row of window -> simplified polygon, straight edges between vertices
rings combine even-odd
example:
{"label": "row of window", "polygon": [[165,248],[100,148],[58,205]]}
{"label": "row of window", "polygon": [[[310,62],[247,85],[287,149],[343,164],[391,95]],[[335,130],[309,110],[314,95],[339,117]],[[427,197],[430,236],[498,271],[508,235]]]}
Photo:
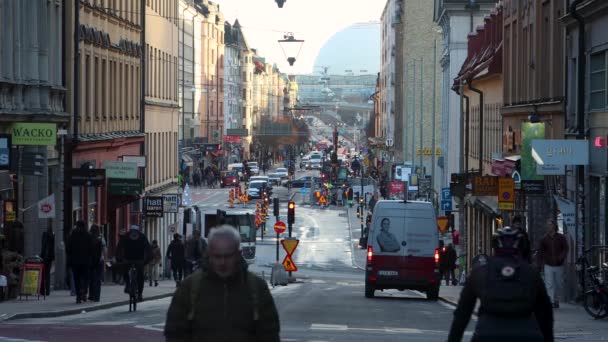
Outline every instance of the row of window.
{"label": "row of window", "polygon": [[122,19],[130,22],[136,25],[140,25],[141,15],[140,6],[141,0],[83,0],[87,3],[93,6],[106,10],[111,13]]}
{"label": "row of window", "polygon": [[147,71],[146,84],[146,96],[154,97],[165,100],[177,101],[177,86],[178,58],[171,55],[161,50],[146,44],[146,50],[148,55],[146,67]]}
{"label": "row of window", "polygon": [[84,75],[80,79],[80,88],[83,92],[80,96],[80,113],[87,121],[94,120],[127,120],[139,118],[140,104],[140,88],[139,59],[128,60],[110,59],[87,52],[81,59],[81,68]]}
{"label": "row of window", "polygon": [[590,62],[590,91],[589,106],[591,110],[604,110],[608,109],[608,79],[607,75],[608,65],[608,51],[602,51],[602,52],[591,55]]}
{"label": "row of window", "polygon": [[145,155],[148,156],[148,164],[155,167],[146,167],[146,180],[148,185],[160,183],[174,178],[177,174],[177,158],[176,154],[177,148],[177,132],[155,132],[151,133],[146,133],[145,150]]}
{"label": "row of window", "polygon": [[154,11],[160,16],[165,18],[171,22],[177,25],[178,13],[177,15],[178,8],[177,10],[178,1],[172,0],[146,0],[146,5]]}

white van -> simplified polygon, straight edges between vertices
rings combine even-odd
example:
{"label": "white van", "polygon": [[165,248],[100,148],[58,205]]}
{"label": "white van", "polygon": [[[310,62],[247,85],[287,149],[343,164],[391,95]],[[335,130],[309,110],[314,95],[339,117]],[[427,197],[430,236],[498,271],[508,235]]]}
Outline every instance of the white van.
{"label": "white van", "polygon": [[367,243],[367,259],[365,277],[365,297],[373,298],[375,290],[393,289],[404,290],[418,290],[426,293],[428,299],[434,300],[438,298],[441,276],[439,272],[439,235],[434,208],[430,202],[406,202],[398,200],[381,200],[375,205]]}

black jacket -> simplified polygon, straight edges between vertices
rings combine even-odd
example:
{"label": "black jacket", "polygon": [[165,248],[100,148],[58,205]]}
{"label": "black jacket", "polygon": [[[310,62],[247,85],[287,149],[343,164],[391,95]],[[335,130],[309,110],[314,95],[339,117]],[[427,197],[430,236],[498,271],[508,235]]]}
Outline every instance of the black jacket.
{"label": "black jacket", "polygon": [[66,250],[68,265],[73,266],[91,266],[93,261],[92,250],[92,240],[91,236],[87,231],[81,230],[74,230],[70,235],[67,242],[66,246]]}
{"label": "black jacket", "polygon": [[140,231],[131,229],[125,235],[121,237],[117,247],[117,259],[125,261],[144,261],[144,263],[148,263],[151,259],[151,250],[149,242],[146,236]]}
{"label": "black jacket", "polygon": [[42,236],[42,240],[40,256],[45,262],[49,263],[55,260],[55,237],[54,233],[44,232]]}
{"label": "black jacket", "polygon": [[167,255],[166,253],[167,258],[171,260],[172,265],[182,265],[185,261],[185,249],[184,245],[181,240],[173,240],[170,244],[167,250]]}
{"label": "black jacket", "polygon": [[553,313],[551,303],[540,275],[528,263],[519,261],[517,263],[522,277],[533,278],[520,280],[520,282],[526,281],[534,286],[534,300],[530,303],[531,309],[528,313],[510,314],[494,314],[487,307],[494,303],[485,303],[483,299],[485,291],[492,286],[487,286],[488,273],[504,260],[513,261],[508,257],[490,257],[488,264],[473,269],[460,295],[458,305],[454,313],[454,317],[447,342],[457,342],[461,340],[475,307],[478,298],[480,299],[479,316],[472,342],[485,341],[497,342],[508,341],[537,341],[550,342],[554,341],[553,330]]}

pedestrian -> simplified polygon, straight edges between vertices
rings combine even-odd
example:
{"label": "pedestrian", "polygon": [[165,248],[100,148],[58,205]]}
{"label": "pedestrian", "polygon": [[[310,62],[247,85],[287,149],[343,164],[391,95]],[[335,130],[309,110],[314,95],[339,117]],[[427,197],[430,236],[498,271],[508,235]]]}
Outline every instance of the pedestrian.
{"label": "pedestrian", "polygon": [[376,203],[377,203],[377,196],[376,194],[372,194],[371,199],[370,198],[368,206],[370,211],[373,213],[374,208]]}
{"label": "pedestrian", "polygon": [[[41,294],[48,296],[50,295],[51,286],[50,275],[53,262],[55,258],[55,235],[53,231],[52,226],[48,226],[47,230],[43,233],[42,238],[40,257],[42,258],[44,267],[43,272],[41,287]],[[0,267],[0,271],[3,269]]]}
{"label": "pedestrian", "polygon": [[336,198],[337,206],[343,206],[344,204],[343,200],[344,196],[344,192],[343,192],[342,188],[338,188]]}
{"label": "pedestrian", "polygon": [[563,235],[559,233],[556,223],[552,218],[547,221],[547,232],[540,243],[539,254],[541,263],[543,266],[545,284],[550,298],[554,308],[559,308],[559,300],[563,286],[563,270],[565,261],[569,251],[568,241]]}
{"label": "pedestrian", "polygon": [[158,286],[158,279],[159,269],[162,257],[161,251],[157,240],[153,240],[151,246],[151,251],[152,257],[151,262],[147,265],[148,269],[147,273],[149,278],[149,286],[152,286],[154,281],[154,287]]}
{"label": "pedestrian", "polygon": [[69,266],[71,267],[74,279],[76,298],[76,303],[86,302],[87,298],[86,294],[87,290],[88,281],[92,258],[92,240],[90,235],[86,228],[86,223],[81,220],[76,222],[75,229],[71,232],[66,245],[66,253]]}
{"label": "pedestrian", "polygon": [[512,220],[511,225],[512,228],[520,231],[522,235],[522,239],[520,247],[522,254],[522,258],[531,264],[531,257],[532,255],[531,250],[531,246],[528,234],[526,230],[523,225],[522,219],[520,215],[515,215]]}
{"label": "pedestrian", "polygon": [[438,267],[439,269],[439,273],[441,278],[440,282],[444,279],[446,275],[447,263],[447,258],[446,253],[447,249],[443,240],[439,240],[439,263]]}
{"label": "pedestrian", "polygon": [[212,229],[209,235],[209,243],[208,256],[204,258],[203,267],[191,276],[185,279],[175,292],[167,314],[164,332],[167,341],[253,341],[280,342],[279,332],[280,327],[278,314],[266,281],[247,270],[247,264],[240,253],[240,235],[234,227],[224,225]]}
{"label": "pedestrian", "polygon": [[181,240],[181,234],[175,233],[173,237],[173,240],[170,244],[167,250],[166,257],[170,260],[173,278],[177,285],[179,285],[182,279],[183,275],[185,260],[185,249],[183,244]]}
{"label": "pedestrian", "polygon": [[451,282],[454,286],[456,283],[455,270],[456,266],[457,254],[451,242],[445,249],[445,276],[446,286],[449,286]]}
{"label": "pedestrian", "polygon": [[198,230],[194,230],[190,238],[186,242],[185,248],[186,264],[186,271],[187,275],[191,274],[195,268],[200,266],[201,261],[205,253],[207,248],[207,244],[205,240],[201,236],[201,232]]}
{"label": "pedestrian", "polygon": [[494,342],[511,341],[546,342],[554,340],[553,331],[553,314],[551,303],[539,274],[523,259],[518,245],[521,241],[522,235],[520,231],[506,227],[501,229],[493,236],[492,243],[494,256],[486,258],[486,263],[473,268],[469,277],[461,293],[448,338],[448,342],[460,342],[479,298],[480,303],[478,318],[471,342],[490,341]]}
{"label": "pedestrian", "polygon": [[101,236],[100,227],[94,223],[90,228],[91,242],[91,256],[92,254],[89,283],[89,294],[88,299],[95,302],[99,302],[100,298],[101,286],[106,257],[106,244],[105,239]]}

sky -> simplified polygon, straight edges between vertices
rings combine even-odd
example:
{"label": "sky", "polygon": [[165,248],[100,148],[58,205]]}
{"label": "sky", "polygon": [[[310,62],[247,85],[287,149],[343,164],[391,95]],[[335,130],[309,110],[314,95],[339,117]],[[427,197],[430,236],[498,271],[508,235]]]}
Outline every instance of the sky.
{"label": "sky", "polygon": [[[237,18],[242,26],[247,40],[251,48],[256,48],[260,56],[265,57],[267,62],[276,63],[281,71],[290,74],[306,74],[321,71],[314,68],[314,62],[323,44],[337,32],[355,23],[366,23],[372,21],[379,21],[387,0],[287,0],[281,10],[274,0],[215,0],[220,6],[220,11],[224,13],[225,19],[231,23]],[[301,39],[305,40],[298,58],[293,67],[290,67],[277,40],[282,39],[285,32],[293,32],[296,39]]]}

